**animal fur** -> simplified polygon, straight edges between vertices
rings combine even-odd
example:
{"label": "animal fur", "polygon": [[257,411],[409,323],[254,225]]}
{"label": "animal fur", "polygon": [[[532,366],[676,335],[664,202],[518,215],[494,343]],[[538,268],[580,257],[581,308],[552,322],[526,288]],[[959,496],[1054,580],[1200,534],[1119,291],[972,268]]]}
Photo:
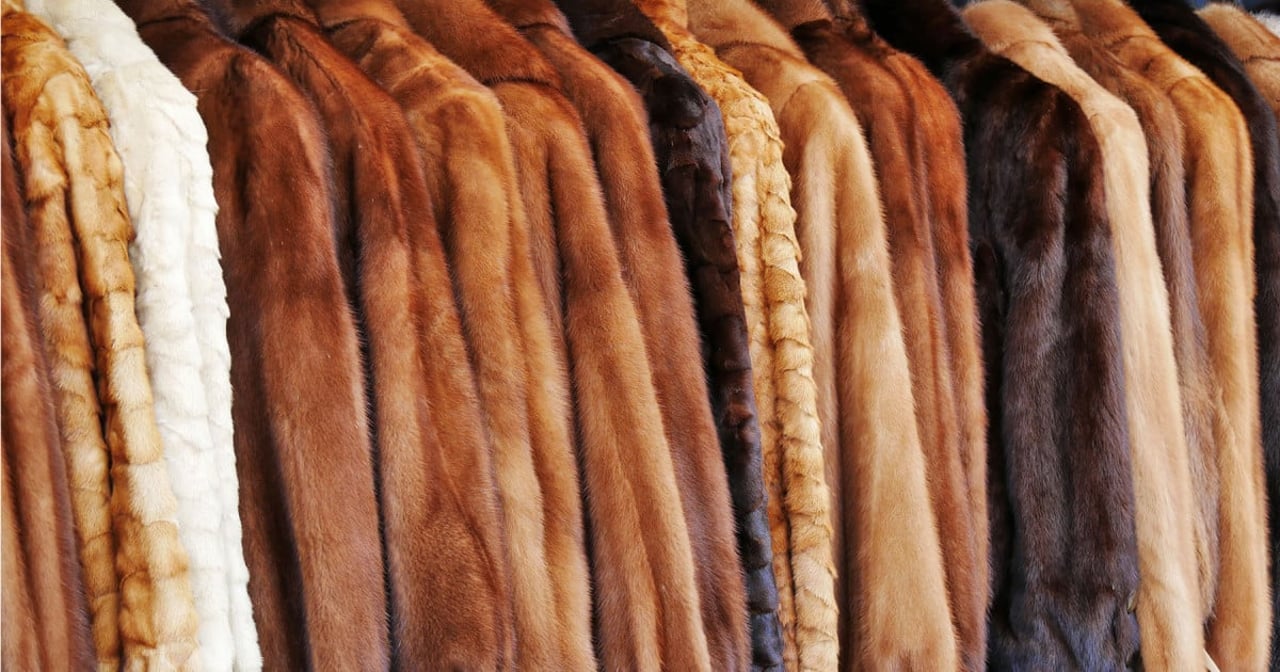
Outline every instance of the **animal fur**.
{"label": "animal fur", "polygon": [[523,216],[515,181],[514,162],[497,98],[411,31],[393,3],[370,0],[366,2],[312,2],[335,45],[396,98],[413,128],[427,168],[427,183],[451,270],[489,435],[500,450],[531,450],[543,507],[547,568],[555,601],[554,634],[563,665],[571,670],[595,667],[591,638],[590,583],[586,560],[576,464],[573,455],[569,389],[563,349],[557,347],[532,270],[526,242],[518,265],[514,245],[516,220]]}
{"label": "animal fur", "polygon": [[[96,396],[87,387],[93,362],[100,377],[97,395],[104,407],[106,444],[111,454],[111,527],[117,539],[116,572],[121,579],[119,624],[125,668],[135,669],[151,665],[197,667],[197,620],[187,573],[188,557],[178,538],[173,495],[162,461],[162,452],[142,350],[144,345],[134,312],[134,278],[124,246],[133,234],[124,201],[122,168],[107,132],[107,115],[93,93],[87,74],[67,50],[61,38],[13,0],[5,0],[4,94],[13,121],[18,160],[24,167],[31,219],[42,258],[42,293],[66,298],[68,310],[47,320],[46,349],[56,354],[55,375],[64,370],[77,379],[78,393]],[[89,334],[79,330],[81,286],[76,283],[77,265],[81,273]],[[106,456],[96,446],[82,456],[103,461]],[[67,416],[79,409],[63,401],[61,411],[67,428]],[[101,555],[96,555],[90,564],[97,569]],[[84,409],[91,423],[94,410]],[[102,515],[96,505],[90,515]],[[104,480],[89,481],[103,488]]]}
{"label": "animal fur", "polygon": [[[1048,669],[1079,666],[1090,669],[1122,669],[1137,652],[1137,624],[1126,608],[1138,586],[1132,478],[1128,451],[1116,289],[1099,149],[1081,109],[1062,92],[981,46],[947,3],[919,0],[906,4],[871,0],[862,3],[874,28],[892,45],[916,55],[950,88],[964,119],[970,186],[970,226],[983,335],[991,441],[989,483],[995,599],[990,627],[988,661],[995,668]],[[1085,368],[1098,374],[1085,382],[1074,373]],[[1072,316],[1069,323],[1051,316]]]}
{"label": "animal fur", "polygon": [[765,499],[760,437],[747,332],[731,218],[731,173],[723,122],[718,106],[674,59],[665,36],[630,2],[623,0],[576,0],[559,2],[582,43],[636,87],[648,113],[649,129],[672,230],[683,257],[700,329],[703,363],[733,504],[740,561],[746,575],[746,604],[750,617],[752,670],[777,670],[784,664],[783,638],[778,614],[779,596],[773,570],[773,550]]}
{"label": "animal fur", "polygon": [[742,669],[749,665],[745,589],[734,542],[732,512],[724,464],[719,454],[706,383],[699,366],[699,342],[688,285],[680,271],[680,256],[670,226],[647,135],[646,119],[636,90],[574,41],[565,18],[548,0],[489,0],[489,4],[514,24],[559,72],[565,95],[581,116],[603,191],[607,213],[624,278],[639,317],[667,440],[670,446],[685,519],[691,536],[702,617],[713,670]]}
{"label": "animal fur", "polygon": [[3,495],[3,625],[5,634],[0,658],[7,669],[66,671],[92,669],[94,657],[81,571],[77,553],[67,475],[49,380],[50,369],[40,334],[41,327],[37,313],[36,261],[9,141],[7,114],[0,137],[4,154],[0,174],[3,179],[2,205],[3,241],[2,317],[3,365],[2,383],[3,427]]}
{"label": "animal fur", "polygon": [[1280,15],[1269,12],[1258,12],[1253,14],[1254,18],[1258,20],[1270,32],[1280,38]]}
{"label": "animal fur", "polygon": [[1267,594],[1267,551],[1257,421],[1255,336],[1249,298],[1255,278],[1249,269],[1253,174],[1247,125],[1230,98],[1207,77],[1165,45],[1136,12],[1115,0],[1073,0],[1084,30],[1168,94],[1177,108],[1186,133],[1187,189],[1193,257],[1201,310],[1207,326],[1210,358],[1227,419],[1214,428],[1220,483],[1220,570],[1216,600],[1206,634],[1209,654],[1225,669],[1257,669],[1265,666],[1271,610],[1258,598]]}
{"label": "animal fur", "polygon": [[413,28],[493,90],[502,102],[515,155],[535,268],[557,336],[565,336],[577,395],[579,454],[586,494],[596,597],[598,654],[604,667],[709,669],[710,659],[698,602],[689,529],[674,504],[680,497],[635,308],[624,284],[620,263],[608,233],[607,216],[582,124],[575,110],[559,92],[560,77],[531,44],[481,2],[399,3]]}
{"label": "animal fur", "polygon": [[296,670],[307,666],[386,666],[388,659],[382,556],[358,343],[351,313],[344,300],[335,244],[328,142],[311,105],[272,65],[221,37],[203,10],[187,0],[152,2],[129,0],[119,3],[137,24],[144,40],[191,91],[200,91],[199,111],[208,127],[215,192],[219,203],[217,223],[231,314],[227,328],[233,363],[235,441],[246,559],[250,569],[250,589],[265,667]]}

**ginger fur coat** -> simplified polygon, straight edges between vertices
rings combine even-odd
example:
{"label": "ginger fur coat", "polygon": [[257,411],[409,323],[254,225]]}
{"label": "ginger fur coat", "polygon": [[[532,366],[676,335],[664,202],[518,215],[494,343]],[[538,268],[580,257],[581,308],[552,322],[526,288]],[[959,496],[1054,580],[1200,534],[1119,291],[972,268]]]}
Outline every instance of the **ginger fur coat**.
{"label": "ginger fur coat", "polygon": [[1258,431],[1256,339],[1251,298],[1255,279],[1251,270],[1254,174],[1248,126],[1231,98],[1202,72],[1166,45],[1138,13],[1118,0],[1072,0],[1085,32],[1167,93],[1176,106],[1184,127],[1186,172],[1193,260],[1201,309],[1207,329],[1210,359],[1227,419],[1214,427],[1220,485],[1219,518],[1220,568],[1216,596],[1206,632],[1208,652],[1222,669],[1260,669],[1266,665],[1272,608],[1258,597],[1268,594],[1266,528]]}
{"label": "ginger fur coat", "polygon": [[[947,2],[915,0],[904,5],[886,0],[868,0],[863,4],[873,28],[892,45],[919,57],[953,94],[963,119],[970,183],[969,220],[982,327],[990,423],[989,488],[994,595],[988,644],[988,662],[994,667],[1122,669],[1138,651],[1137,622],[1128,610],[1139,587],[1133,489],[1128,447],[1117,294],[1099,148],[1082,110],[1063,92],[982,47]],[[1084,366],[1098,374],[1086,384],[1072,373]],[[1027,194],[1047,191],[1055,198],[1028,200]],[[1073,316],[1070,324],[1049,314]]]}

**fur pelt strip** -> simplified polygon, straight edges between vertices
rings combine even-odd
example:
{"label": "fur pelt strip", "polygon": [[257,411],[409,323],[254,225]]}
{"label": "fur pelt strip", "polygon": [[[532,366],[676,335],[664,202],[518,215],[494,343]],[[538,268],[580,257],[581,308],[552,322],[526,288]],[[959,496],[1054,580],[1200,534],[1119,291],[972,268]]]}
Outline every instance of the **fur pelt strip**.
{"label": "fur pelt strip", "polygon": [[[357,3],[312,1],[334,44],[353,59],[397,100],[411,124],[425,161],[427,181],[448,260],[488,430],[495,444],[531,450],[544,514],[547,564],[554,598],[554,634],[562,663],[569,670],[595,667],[591,638],[590,587],[576,465],[573,455],[569,387],[562,349],[557,349],[532,270],[527,244],[518,252],[513,231],[522,209],[515,181],[515,164],[496,97],[410,30],[394,4],[373,0]],[[481,648],[454,654],[459,659],[484,655]],[[516,254],[522,256],[517,272]]]}
{"label": "fur pelt strip", "polygon": [[[187,0],[126,0],[119,4],[138,24],[141,35],[190,90],[200,91],[199,110],[208,127],[215,192],[220,206],[217,221],[231,311],[228,333],[233,361],[235,439],[245,553],[251,572],[250,587],[264,660],[270,668],[296,669],[321,660],[324,666],[386,665],[387,658],[383,566],[357,336],[343,292],[335,250],[328,144],[311,105],[279,72],[260,57],[222,38],[202,9]],[[307,624],[310,637],[293,636],[281,623]]]}
{"label": "fur pelt strip", "polygon": [[1219,504],[1220,570],[1216,599],[1206,634],[1209,654],[1225,669],[1255,669],[1265,667],[1272,609],[1258,599],[1268,591],[1266,531],[1258,434],[1256,337],[1250,297],[1253,291],[1251,224],[1253,220],[1253,172],[1247,123],[1231,99],[1202,72],[1175,53],[1135,11],[1117,0],[1072,0],[1085,32],[1167,93],[1175,104],[1184,126],[1187,162],[1187,191],[1193,257],[1201,310],[1207,327],[1210,358],[1225,410],[1225,420],[1214,427],[1221,496]]}
{"label": "fur pelt strip", "polygon": [[3,625],[5,633],[0,658],[6,669],[64,671],[93,669],[94,655],[80,565],[77,553],[67,473],[49,379],[50,370],[43,346],[37,312],[36,261],[10,146],[7,115],[0,140],[3,145],[2,180],[3,268],[0,334],[3,342],[2,404],[3,408],[3,472],[0,476],[4,511],[3,526]]}
{"label": "fur pelt strip", "polygon": [[58,339],[52,325],[46,339],[47,351],[61,347],[78,365],[82,385],[96,366],[100,382],[98,393],[106,419],[104,432],[111,457],[111,515],[118,546],[114,564],[121,581],[119,626],[125,667],[160,665],[184,669],[197,666],[197,622],[187,570],[187,555],[178,538],[174,497],[166,474],[134,306],[134,280],[125,249],[132,232],[124,199],[121,166],[107,133],[107,115],[95,97],[87,75],[54,31],[23,10],[17,0],[6,0],[4,7],[4,83],[6,106],[13,119],[18,159],[23,166],[32,222],[41,254],[57,255],[60,269],[42,265],[42,290],[78,304],[81,286],[72,289],[79,266],[90,338]]}
{"label": "fur pelt strip", "polygon": [[831,493],[825,471],[818,415],[811,328],[803,298],[807,295],[797,262],[799,246],[794,231],[795,214],[790,204],[790,181],[782,164],[778,127],[766,100],[689,31],[687,7],[677,0],[645,0],[636,4],[670,40],[676,58],[719,105],[724,118],[732,175],[733,219],[762,438],[763,463],[786,654],[784,661],[796,660],[798,669],[835,669],[838,653],[838,606],[835,595],[835,559],[832,549]]}
{"label": "fur pelt strip", "polygon": [[579,113],[592,152],[621,269],[641,327],[692,546],[703,625],[713,670],[746,669],[750,664],[744,585],[736,550],[728,485],[715,431],[706,384],[699,362],[699,341],[688,284],[681,271],[680,256],[671,230],[656,171],[654,154],[647,139],[647,121],[638,96],[627,82],[575,42],[565,19],[549,0],[489,0],[490,4],[517,27],[559,73],[564,94]]}
{"label": "fur pelt strip", "polygon": [[581,121],[569,102],[556,91],[560,84],[558,74],[517,31],[478,1],[399,3],[412,27],[491,88],[502,102],[515,156],[528,233],[527,243],[557,338],[566,339],[576,395],[579,459],[583,472],[597,613],[596,628],[601,662],[605,667],[696,669],[711,667],[695,583],[689,530],[675,503],[681,501],[637,318],[609,232],[607,217]]}
{"label": "fur pelt strip", "polygon": [[[1128,452],[1116,290],[1099,149],[1081,109],[1062,92],[981,47],[947,3],[925,0],[900,3],[872,0],[862,3],[874,28],[890,43],[917,56],[950,88],[964,120],[971,195],[969,217],[983,333],[991,432],[989,498],[992,509],[992,548],[995,595],[989,639],[989,662],[994,666],[1122,668],[1137,651],[1137,622],[1125,609],[1138,585],[1132,480]],[[1086,384],[1071,373],[1085,365],[1099,375]],[[1050,315],[1072,315],[1071,325]],[[1027,197],[1048,190],[1054,198]],[[1054,633],[1073,632],[1070,640]]]}
{"label": "fur pelt strip", "polygon": [[[110,131],[126,173],[125,194],[136,233],[130,244],[130,260],[138,281],[137,315],[146,343],[147,368],[155,397],[157,421],[178,506],[179,535],[191,558],[191,582],[200,624],[199,635],[203,668],[209,671],[259,667],[261,662],[247,591],[247,574],[242,549],[229,406],[218,401],[219,419],[212,419],[209,396],[231,398],[225,327],[225,293],[215,242],[212,248],[200,241],[216,233],[212,180],[206,148],[207,137],[192,96],[140,40],[130,18],[107,0],[33,0],[27,8],[54,24],[90,75],[111,121]],[[211,307],[196,311],[194,291]],[[213,426],[225,422],[215,442]]]}

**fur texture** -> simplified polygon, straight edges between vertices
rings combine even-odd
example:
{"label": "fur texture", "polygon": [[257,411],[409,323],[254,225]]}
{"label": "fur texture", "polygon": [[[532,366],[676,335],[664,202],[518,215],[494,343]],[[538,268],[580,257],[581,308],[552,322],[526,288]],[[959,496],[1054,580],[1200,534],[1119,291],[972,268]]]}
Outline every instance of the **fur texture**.
{"label": "fur texture", "polygon": [[1280,38],[1280,15],[1269,12],[1259,12],[1252,15],[1261,23],[1274,35]]}
{"label": "fur texture", "polygon": [[217,224],[231,311],[228,327],[233,366],[235,441],[246,559],[251,571],[250,588],[265,666],[273,670],[387,665],[383,566],[357,338],[350,310],[344,301],[335,245],[328,143],[311,106],[281,74],[262,59],[222,38],[202,10],[187,0],[148,2],[131,0],[119,3],[137,24],[144,40],[191,91],[200,91],[199,110],[208,127],[215,191],[220,205]]}
{"label": "fur texture", "polygon": [[[950,343],[943,334],[946,327],[930,203],[923,185],[928,181],[918,119],[929,113],[913,93],[919,85],[911,67],[929,76],[918,63],[890,62],[894,50],[873,39],[855,14],[841,27],[834,26],[829,12],[818,0],[774,1],[763,3],[773,11],[812,62],[837,81],[866,131],[869,148],[880,178],[879,191],[884,207],[895,295],[902,320],[920,437],[926,460],[926,475],[933,511],[939,526],[948,596],[963,668],[973,671],[985,667],[986,609],[989,598],[989,570],[986,558],[986,513],[984,487],[970,482],[971,449],[965,443],[969,436],[961,431]],[[971,300],[967,324],[976,325],[976,308]],[[954,279],[962,286],[973,287],[971,270],[967,279]],[[976,360],[976,334],[968,341]],[[956,143],[960,137],[958,119],[954,129]],[[943,91],[942,97],[955,113],[949,98]],[[977,473],[985,484],[985,467]]]}
{"label": "fur texture", "polygon": [[1077,67],[1049,28],[1028,9],[1007,0],[985,0],[966,9],[965,18],[972,29],[992,49],[1066,92],[1084,109],[1102,151],[1107,213],[1112,228],[1125,378],[1126,403],[1136,499],[1136,523],[1142,579],[1137,604],[1144,664],[1153,668],[1194,670],[1203,666],[1203,611],[1193,530],[1193,501],[1191,476],[1172,341],[1168,298],[1158,257],[1150,211],[1149,170],[1145,140],[1136,113]]}
{"label": "fur texture", "polygon": [[783,166],[778,127],[767,101],[690,32],[687,8],[681,0],[646,0],[636,4],[670,40],[675,57],[718,104],[724,117],[732,176],[733,221],[762,437],[762,454],[784,639],[784,664],[801,669],[832,669],[838,664],[838,606],[835,596],[835,559],[832,549],[831,493],[827,476],[819,466],[824,463],[818,415],[811,327],[804,302],[807,292],[798,267],[799,245],[794,232],[795,213],[790,204],[790,181]]}
{"label": "fur texture", "polygon": [[670,446],[685,519],[690,532],[703,623],[713,670],[745,669],[750,666],[744,585],[734,542],[732,512],[724,464],[719,454],[706,383],[699,364],[698,336],[689,289],[681,271],[680,255],[671,231],[647,135],[647,120],[635,89],[574,41],[565,19],[549,0],[489,0],[489,4],[514,24],[560,74],[564,94],[581,116],[603,191],[607,213],[624,278],[639,317],[667,440]]}
{"label": "fur texture", "polygon": [[[46,333],[46,349],[80,359],[91,351],[99,378],[98,395],[104,409],[106,443],[111,455],[111,515],[118,546],[115,561],[120,583],[120,634],[125,669],[141,669],[155,665],[197,670],[197,622],[187,570],[187,554],[178,537],[174,496],[166,474],[143,352],[144,345],[134,312],[134,278],[124,246],[133,234],[124,200],[122,167],[107,134],[107,115],[92,92],[88,76],[51,29],[23,10],[16,0],[4,3],[4,90],[7,109],[13,117],[18,160],[23,165],[32,223],[42,256],[42,292],[78,302],[81,288],[71,291],[79,267],[89,337],[60,341],[61,330]],[[90,373],[86,359],[78,360],[82,385]],[[63,403],[63,414],[73,410]]]}
{"label": "fur texture", "polygon": [[496,93],[503,105],[514,151],[535,269],[557,337],[566,340],[577,399],[577,429],[586,500],[595,593],[598,652],[604,667],[695,669],[711,667],[698,599],[689,529],[675,504],[681,499],[636,312],[623,280],[622,269],[608,230],[607,216],[581,120],[560,90],[560,77],[531,44],[479,1],[439,2],[399,3],[414,28]]}
{"label": "fur texture", "polygon": [[0,328],[3,344],[2,405],[6,420],[3,424],[3,625],[5,633],[0,658],[7,669],[65,671],[93,669],[94,655],[80,566],[76,552],[71,501],[49,379],[49,364],[42,344],[36,304],[36,261],[11,151],[7,116],[0,137],[4,157],[0,165],[3,234],[2,324]]}
{"label": "fur texture", "polygon": [[[125,169],[125,194],[137,235],[130,243],[130,258],[138,283],[137,314],[146,343],[147,369],[153,388],[165,460],[178,502],[179,535],[191,558],[191,582],[198,614],[202,664],[206,671],[256,668],[262,665],[247,592],[247,573],[242,550],[232,438],[228,425],[215,442],[213,424],[229,424],[229,407],[218,402],[218,419],[212,419],[209,395],[229,400],[230,377],[225,331],[225,293],[216,246],[211,250],[194,239],[214,232],[215,207],[204,126],[196,111],[196,100],[140,40],[131,20],[107,0],[35,0],[28,9],[54,24],[90,75],[111,121],[110,130]],[[213,302],[213,309],[196,312],[194,291],[202,292],[201,302]],[[212,281],[196,280],[198,270],[212,276]]]}
{"label": "fur texture", "polygon": [[648,112],[649,130],[673,233],[680,246],[700,328],[702,356],[736,520],[739,557],[746,574],[746,605],[750,615],[752,670],[775,670],[783,665],[783,638],[778,614],[779,600],[773,569],[773,549],[766,506],[759,430],[748,340],[731,219],[731,173],[724,127],[719,108],[671,55],[666,37],[632,4],[625,0],[575,0],[560,2],[581,42],[636,87]]}
{"label": "fur texture", "polygon": [[[1137,652],[1137,625],[1128,610],[1138,584],[1132,476],[1128,451],[1116,289],[1099,149],[1081,109],[1061,91],[982,47],[945,2],[917,0],[905,4],[871,0],[863,3],[874,28],[895,47],[914,53],[950,88],[964,119],[970,183],[970,226],[983,335],[990,420],[989,485],[995,599],[990,628],[988,662],[994,668],[1033,669],[1122,669]],[[1086,382],[1073,373],[1086,367],[1097,374]]]}
{"label": "fur texture", "polygon": [[1201,309],[1207,327],[1210,357],[1228,420],[1214,428],[1220,483],[1220,569],[1216,599],[1206,634],[1209,654],[1225,669],[1258,669],[1265,668],[1271,616],[1268,603],[1266,529],[1257,423],[1257,367],[1252,301],[1254,277],[1250,269],[1253,174],[1247,125],[1230,98],[1202,73],[1164,44],[1136,12],[1116,0],[1073,0],[1085,31],[1171,96],[1184,126],[1187,162],[1187,188],[1193,256]]}

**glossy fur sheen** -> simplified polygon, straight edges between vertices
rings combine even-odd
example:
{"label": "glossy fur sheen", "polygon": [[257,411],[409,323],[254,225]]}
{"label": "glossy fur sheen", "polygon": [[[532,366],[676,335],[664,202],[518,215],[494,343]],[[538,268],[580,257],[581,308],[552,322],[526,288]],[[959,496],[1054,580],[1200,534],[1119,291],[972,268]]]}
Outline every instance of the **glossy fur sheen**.
{"label": "glossy fur sheen", "polygon": [[517,165],[535,269],[557,337],[566,340],[576,396],[579,461],[582,465],[595,597],[596,639],[601,665],[611,669],[707,669],[712,665],[698,601],[691,533],[677,504],[681,498],[636,310],[624,282],[623,269],[609,231],[608,217],[581,119],[561,91],[561,78],[533,45],[479,1],[455,2],[400,2],[412,27],[483,83],[491,87],[503,104]]}
{"label": "glossy fur sheen", "polygon": [[[870,0],[862,3],[873,26],[888,42],[919,57],[952,91],[964,120],[970,183],[970,226],[983,335],[992,441],[989,457],[994,591],[988,660],[993,669],[1122,669],[1138,650],[1137,623],[1128,609],[1138,585],[1133,489],[1128,447],[1117,294],[1099,148],[1079,107],[1062,92],[982,47],[946,3],[929,0],[900,3]],[[1085,369],[1095,373],[1086,382],[1074,373]]]}
{"label": "glossy fur sheen", "polygon": [[[925,453],[927,482],[940,533],[950,608],[964,669],[977,670],[985,666],[986,610],[989,599],[989,567],[986,549],[985,460],[979,455],[978,483],[973,482],[970,427],[961,428],[957,384],[940,281],[969,288],[968,309],[950,317],[969,327],[968,347],[977,361],[976,307],[972,296],[972,268],[961,277],[941,277],[942,245],[957,248],[968,258],[964,222],[934,222],[924,145],[951,146],[956,153],[951,158],[962,167],[958,112],[936,81],[932,90],[941,94],[943,110],[926,109],[936,104],[922,80],[933,80],[919,62],[888,47],[870,33],[860,15],[853,12],[842,25],[836,26],[828,9],[818,0],[771,0],[762,4],[788,29],[811,62],[835,79],[860,119],[879,178],[879,190],[885,210],[897,305],[902,318],[916,406],[916,419]],[[949,114],[953,119],[953,139],[926,137],[921,118],[935,119]],[[964,236],[945,233],[935,242],[934,229],[959,224]],[[981,432],[985,432],[985,413],[980,414]],[[962,176],[959,197],[965,197]]]}
{"label": "glossy fur sheen", "polygon": [[1149,159],[1149,186],[1155,239],[1169,299],[1174,354],[1177,362],[1183,417],[1196,511],[1194,529],[1203,615],[1206,619],[1215,599],[1219,558],[1219,484],[1214,426],[1227,420],[1209,360],[1206,330],[1199,306],[1192,261],[1188,211],[1185,188],[1184,144],[1186,136],[1176,108],[1167,94],[1082,32],[1076,12],[1069,0],[1026,0],[1025,4],[1051,27],[1074,61],[1099,84],[1128,104],[1138,117],[1145,138]]}
{"label": "glossy fur sheen", "polygon": [[1077,67],[1048,27],[1028,9],[1007,0],[988,0],[968,7],[964,14],[971,28],[992,48],[1066,91],[1085,110],[1103,153],[1107,212],[1112,228],[1119,300],[1131,454],[1137,503],[1136,520],[1142,580],[1137,601],[1144,664],[1155,669],[1195,669],[1203,664],[1202,604],[1193,529],[1194,511],[1190,465],[1183,428],[1167,296],[1159,260],[1149,206],[1149,170],[1146,145],[1136,113]]}
{"label": "glossy fur sheen", "polygon": [[[51,29],[24,11],[16,0],[6,0],[4,7],[4,87],[6,112],[13,120],[16,155],[24,170],[25,192],[40,261],[41,304],[49,307],[45,346],[55,359],[54,375],[68,370],[81,386],[95,370],[105,421],[104,435],[111,454],[111,529],[118,543],[114,566],[121,582],[119,622],[123,661],[128,670],[162,665],[180,669],[198,669],[197,621],[187,571],[188,557],[178,538],[173,495],[163,461],[143,352],[144,345],[134,311],[134,279],[125,244],[133,234],[124,199],[122,167],[107,134],[107,115],[94,95],[87,74]],[[70,414],[84,409],[93,418],[93,409],[75,408],[60,400],[64,427]],[[95,394],[83,387],[76,391],[91,398]],[[82,457],[104,461],[100,452]],[[81,330],[80,318],[87,322],[88,334]],[[72,310],[57,311],[64,300]]]}
{"label": "glossy fur sheen", "polygon": [[804,299],[809,294],[799,268],[799,247],[778,126],[766,99],[690,32],[688,10],[681,0],[644,0],[635,4],[666,34],[677,60],[719,105],[725,123],[732,174],[733,223],[762,438],[762,457],[784,639],[784,664],[794,669],[830,669],[838,664],[838,604],[835,597],[836,566],[832,546],[831,495],[825,470],[818,414],[811,326]]}
{"label": "glossy fur sheen", "polygon": [[1222,84],[1252,88],[1227,49],[1189,9],[1183,14],[1174,5],[1148,4],[1145,17],[1115,0],[1074,0],[1085,31],[1166,91],[1178,107],[1186,135],[1188,163],[1188,203],[1191,209],[1192,247],[1202,311],[1208,329],[1209,350],[1229,421],[1217,441],[1220,485],[1220,573],[1216,600],[1207,632],[1208,651],[1222,669],[1260,669],[1266,665],[1272,618],[1268,598],[1266,530],[1258,417],[1258,364],[1252,304],[1255,282],[1252,265],[1254,210],[1262,196],[1252,188],[1257,174],[1252,166],[1248,123],[1251,116],[1272,116],[1260,100],[1254,100],[1261,115],[1243,115]]}
{"label": "glossy fur sheen", "polygon": [[649,130],[672,230],[680,247],[700,329],[703,363],[733,504],[740,561],[745,572],[746,603],[750,618],[752,670],[777,670],[783,663],[783,645],[778,612],[778,593],[773,570],[773,550],[766,508],[759,429],[748,341],[731,220],[732,198],[727,142],[719,108],[669,53],[666,37],[627,0],[563,0],[559,3],[582,43],[636,87],[648,114]]}
{"label": "glossy fur sheen", "polygon": [[699,363],[698,335],[688,284],[681,271],[680,254],[671,230],[649,140],[647,119],[638,95],[631,85],[576,43],[564,17],[550,0],[489,0],[490,5],[521,31],[559,73],[565,96],[579,112],[590,144],[622,270],[640,321],[687,525],[691,536],[702,615],[713,670],[745,669],[750,665],[744,584],[737,557],[730,497],[706,386]]}
{"label": "glossy fur sheen", "polygon": [[0,614],[5,634],[0,651],[0,662],[6,669],[63,672],[92,669],[94,654],[80,565],[76,551],[71,500],[49,377],[50,369],[40,334],[41,326],[37,312],[36,256],[32,250],[26,214],[9,140],[7,115],[3,123],[3,159],[0,165],[3,236],[2,322],[3,360],[2,386],[3,426],[3,608]]}
{"label": "glossy fur sheen", "polygon": [[119,4],[134,19],[144,40],[189,89],[200,92],[198,108],[207,126],[218,212],[217,224],[231,314],[227,328],[232,357],[233,413],[246,560],[250,569],[250,587],[265,669],[307,669],[384,668],[388,662],[383,569],[363,382],[355,326],[343,290],[334,237],[333,198],[327,140],[312,107],[293,85],[263,59],[221,37],[203,10],[188,0],[122,0]]}

